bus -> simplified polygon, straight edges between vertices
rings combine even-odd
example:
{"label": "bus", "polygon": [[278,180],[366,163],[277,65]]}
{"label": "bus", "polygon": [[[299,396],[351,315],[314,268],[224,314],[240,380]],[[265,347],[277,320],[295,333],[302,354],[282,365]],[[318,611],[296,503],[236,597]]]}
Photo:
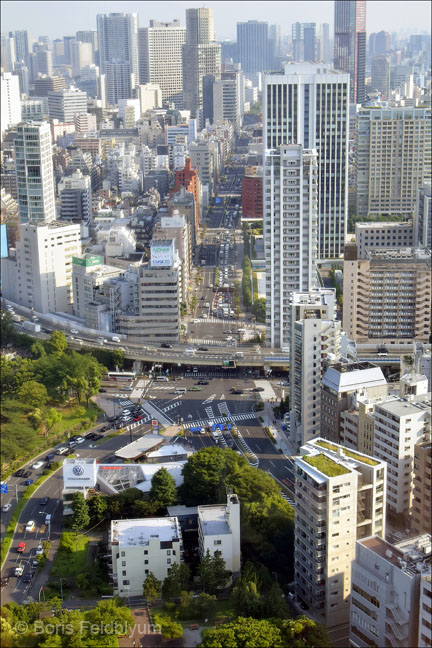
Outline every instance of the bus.
{"label": "bus", "polygon": [[111,381],[133,381],[136,377],[136,372],[118,372],[112,371],[107,374],[107,379]]}

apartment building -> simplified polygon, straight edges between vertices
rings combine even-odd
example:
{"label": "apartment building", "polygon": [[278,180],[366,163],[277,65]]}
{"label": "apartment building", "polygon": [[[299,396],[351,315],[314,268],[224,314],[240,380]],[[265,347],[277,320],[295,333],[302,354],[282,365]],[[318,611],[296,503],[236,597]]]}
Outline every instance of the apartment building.
{"label": "apartment building", "polygon": [[430,533],[432,529],[431,508],[432,474],[432,444],[430,434],[430,424],[425,424],[425,433],[423,439],[416,443],[414,447],[413,484],[413,492],[411,514],[411,525],[414,531],[419,534],[426,533]]}
{"label": "apartment building", "polygon": [[318,157],[318,254],[320,258],[337,257],[342,254],[345,242],[348,202],[348,111],[349,75],[322,64],[302,63],[293,63],[284,65],[284,71],[265,75],[263,94],[263,141],[264,149],[274,149],[283,144],[302,144],[305,149],[317,150]]}
{"label": "apartment building", "polygon": [[81,255],[81,242],[80,225],[53,221],[48,223],[21,223],[18,227],[18,234],[15,250],[9,248],[9,257],[2,259],[2,293],[3,297],[27,308],[31,308],[40,313],[69,312],[73,300],[72,283],[72,258]]}
{"label": "apartment building", "polygon": [[417,190],[424,182],[431,179],[431,108],[411,107],[374,107],[361,109],[357,115],[357,141],[355,161],[356,173],[356,215],[367,220],[376,216],[389,215],[402,217],[413,216]]}
{"label": "apartment building", "polygon": [[227,505],[206,505],[198,506],[198,526],[199,552],[201,559],[205,556],[208,550],[212,557],[216,551],[220,551],[225,562],[226,568],[233,576],[240,574],[241,566],[240,533],[240,502],[237,494],[229,493],[227,496]]}
{"label": "apartment building", "polygon": [[183,105],[182,88],[183,74],[182,47],[186,41],[186,28],[180,26],[180,21],[176,20],[169,22],[161,22],[154,20],[150,20],[150,27],[138,29],[139,69],[139,78],[140,84],[155,84],[160,87],[163,102],[174,103],[177,109],[181,109]]}
{"label": "apartment building", "polygon": [[338,443],[341,437],[341,429],[342,413],[351,408],[355,394],[367,394],[368,398],[374,398],[386,396],[388,391],[388,385],[380,368],[368,362],[355,362],[351,363],[335,363],[326,370],[321,382],[321,435]]}
{"label": "apartment building", "polygon": [[405,398],[394,397],[386,402],[376,404],[374,412],[374,449],[373,456],[387,462],[387,505],[390,513],[404,515],[408,518],[412,507],[413,501],[415,446],[423,437],[428,426],[430,430],[430,409],[431,403],[430,393],[422,396],[409,396]]}
{"label": "apartment building", "polygon": [[343,311],[343,327],[350,338],[357,342],[393,342],[410,340],[428,343],[431,324],[431,254],[429,250],[417,248],[390,248],[370,250],[365,251],[365,259],[359,259],[355,246],[346,246],[344,262],[343,289],[344,298]]}
{"label": "apartment building", "polygon": [[266,339],[272,348],[287,349],[289,344],[289,330],[288,323],[290,294],[294,291],[310,291],[318,285],[316,264],[318,255],[317,244],[318,216],[318,167],[316,150],[304,150],[301,145],[281,145],[276,149],[266,150],[264,161],[264,240],[266,264]]}
{"label": "apartment building", "polygon": [[54,220],[56,216],[54,186],[51,130],[48,122],[23,122],[17,126],[17,136],[14,143],[16,174],[20,222],[49,222]]}
{"label": "apartment building", "polygon": [[291,366],[289,382],[290,404],[290,420],[289,437],[298,448],[315,436],[320,434],[321,403],[320,394],[320,383],[323,369],[322,360],[330,354],[339,355],[340,349],[340,322],[335,322],[335,289],[317,289],[307,292],[294,292],[290,295],[286,325],[288,331]]}
{"label": "apartment building", "polygon": [[301,456],[295,458],[295,498],[296,508],[294,570],[295,589],[297,597],[310,607],[315,617],[329,628],[348,622],[351,588],[351,563],[355,556],[356,540],[373,535],[383,536],[385,531],[386,463],[347,449],[317,437],[300,448]]}
{"label": "apartment building", "polygon": [[115,595],[124,597],[137,596],[142,597],[143,591],[143,585],[150,571],[160,582],[166,578],[172,565],[181,563],[183,558],[183,545],[180,525],[176,517],[163,517],[127,520],[111,520],[109,544],[111,556],[112,577]]}
{"label": "apartment building", "polygon": [[357,247],[357,254],[359,259],[366,259],[366,250],[373,250],[385,248],[410,248],[414,246],[414,240],[415,236],[412,219],[404,222],[363,222],[355,224],[355,243]]}
{"label": "apartment building", "polygon": [[391,544],[375,534],[371,536],[357,540],[355,558],[352,567],[352,588],[350,618],[350,644],[356,648],[391,646],[430,646],[430,618],[431,604],[430,593],[431,535],[418,536],[397,544]]}

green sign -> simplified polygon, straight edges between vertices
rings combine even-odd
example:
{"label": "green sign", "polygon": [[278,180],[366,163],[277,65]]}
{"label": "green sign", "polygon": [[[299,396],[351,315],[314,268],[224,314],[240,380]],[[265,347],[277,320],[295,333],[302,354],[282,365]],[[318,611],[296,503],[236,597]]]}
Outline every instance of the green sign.
{"label": "green sign", "polygon": [[72,260],[73,264],[78,265],[85,267],[89,267],[99,265],[103,263],[103,261],[102,257],[98,256],[91,256],[87,258],[85,258],[73,257]]}

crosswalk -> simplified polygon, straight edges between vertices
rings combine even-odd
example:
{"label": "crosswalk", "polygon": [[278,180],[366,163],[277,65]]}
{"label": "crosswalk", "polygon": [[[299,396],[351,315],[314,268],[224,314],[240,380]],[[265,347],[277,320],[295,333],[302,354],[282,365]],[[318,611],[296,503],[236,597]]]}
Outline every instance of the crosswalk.
{"label": "crosswalk", "polygon": [[[205,420],[192,421],[184,422],[183,427],[187,429],[191,427],[203,427],[219,423],[235,422],[253,419],[256,419],[256,414],[253,412],[244,413],[228,416],[230,417],[215,417],[211,411],[212,416]],[[209,414],[207,410],[206,408],[206,413]]]}

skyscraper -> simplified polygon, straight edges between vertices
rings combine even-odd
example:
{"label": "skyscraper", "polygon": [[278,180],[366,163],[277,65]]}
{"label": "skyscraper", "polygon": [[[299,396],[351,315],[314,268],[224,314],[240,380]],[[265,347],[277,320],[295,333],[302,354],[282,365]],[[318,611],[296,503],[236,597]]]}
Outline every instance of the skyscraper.
{"label": "skyscraper", "polygon": [[334,22],[335,26],[334,49],[334,65],[336,69],[350,73],[350,103],[364,103],[366,98],[365,91],[366,56],[366,0],[335,0],[335,7]]}
{"label": "skyscraper", "polygon": [[254,74],[267,70],[271,70],[273,62],[272,50],[273,50],[272,44],[269,38],[269,26],[268,22],[259,22],[255,20],[251,20],[247,22],[237,23],[237,31],[238,59],[241,65],[242,71],[246,74]]}
{"label": "skyscraper", "polygon": [[138,60],[138,21],[137,14],[111,13],[109,14],[97,14],[97,25],[100,65],[100,70],[101,74],[106,73],[108,63],[128,63],[130,67],[130,74],[134,74],[134,86],[138,84],[139,77]]}
{"label": "skyscraper", "polygon": [[[348,199],[348,110],[349,75],[326,66],[317,64],[304,63],[302,64],[285,64],[284,74],[276,73],[265,76],[263,95],[263,141],[264,149],[275,149],[281,144],[302,144],[304,148],[318,150],[318,256],[322,258],[342,256],[345,243]],[[278,245],[283,243],[279,240]]]}
{"label": "skyscraper", "polygon": [[307,291],[316,286],[317,235],[317,177],[318,173],[317,154],[315,150],[304,150],[301,145],[283,144],[273,149],[265,150],[264,169],[264,233],[266,265],[267,340],[271,346],[287,350],[289,346],[289,298],[292,291]]}
{"label": "skyscraper", "polygon": [[51,131],[49,122],[27,122],[18,124],[17,131],[17,136],[15,140],[15,160],[20,222],[49,222],[55,219],[56,213],[55,203]]}
{"label": "skyscraper", "polygon": [[181,108],[183,103],[182,96],[183,73],[182,58],[182,47],[186,41],[186,29],[180,26],[179,20],[163,23],[151,19],[150,27],[139,29],[138,34],[139,62],[139,84],[155,83],[162,89],[162,100],[175,103],[177,108]]}
{"label": "skyscraper", "polygon": [[182,52],[183,64],[183,98],[184,108],[191,111],[192,117],[196,117],[203,106],[203,99],[202,78],[206,75],[214,75],[216,80],[220,79],[221,73],[221,47],[215,40],[213,17],[213,9],[200,8],[202,9],[186,9],[186,42],[183,46]]}

